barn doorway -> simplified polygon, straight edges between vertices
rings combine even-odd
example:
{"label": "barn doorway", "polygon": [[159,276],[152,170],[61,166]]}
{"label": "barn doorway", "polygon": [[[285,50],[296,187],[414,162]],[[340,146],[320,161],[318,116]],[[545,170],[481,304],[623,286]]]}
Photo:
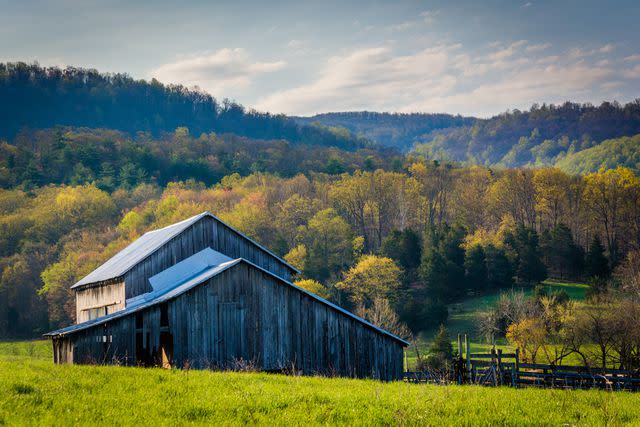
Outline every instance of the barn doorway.
{"label": "barn doorway", "polygon": [[173,358],[173,338],[169,332],[161,332],[160,337],[160,364],[163,368],[168,369],[172,368]]}

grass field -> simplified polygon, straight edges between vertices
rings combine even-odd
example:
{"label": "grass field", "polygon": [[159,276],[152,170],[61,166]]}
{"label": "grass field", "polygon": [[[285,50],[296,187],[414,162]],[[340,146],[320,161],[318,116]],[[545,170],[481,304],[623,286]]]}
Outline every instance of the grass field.
{"label": "grass field", "polygon": [[52,364],[48,342],[23,343],[0,343],[0,424],[15,425],[120,425],[257,424],[274,424],[441,425],[640,425],[640,395],[599,391],[580,391],[492,388],[473,386],[442,386],[312,377],[296,377],[259,373],[233,373],[91,366],[57,366]]}

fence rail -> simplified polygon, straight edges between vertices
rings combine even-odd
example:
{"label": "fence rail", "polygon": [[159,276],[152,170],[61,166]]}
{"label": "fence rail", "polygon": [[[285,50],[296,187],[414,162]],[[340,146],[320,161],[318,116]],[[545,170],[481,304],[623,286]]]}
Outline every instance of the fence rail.
{"label": "fence rail", "polygon": [[451,368],[445,371],[415,372],[406,372],[404,378],[407,382],[444,384],[448,383],[473,384],[494,386],[559,388],[582,389],[596,388],[614,390],[640,391],[640,371],[635,371],[618,369],[592,368],[581,366],[570,366],[533,363],[521,363],[518,350],[512,353],[504,353],[499,349],[493,349],[488,353],[471,353],[468,337],[464,335],[464,348],[460,334],[458,340],[459,355],[453,362]]}

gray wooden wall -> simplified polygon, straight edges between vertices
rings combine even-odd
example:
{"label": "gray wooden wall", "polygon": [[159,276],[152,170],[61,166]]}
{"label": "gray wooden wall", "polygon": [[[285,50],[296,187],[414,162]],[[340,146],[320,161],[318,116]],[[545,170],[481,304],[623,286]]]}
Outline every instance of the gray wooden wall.
{"label": "gray wooden wall", "polygon": [[[261,370],[274,371],[294,369],[308,375],[317,374],[356,377],[371,377],[387,380],[401,379],[403,371],[403,348],[400,342],[348,316],[246,263],[240,263],[206,282],[167,302],[168,326],[161,325],[161,305],[154,306],[144,311],[138,321],[138,337],[143,336],[142,344],[145,355],[160,355],[160,331],[171,334],[173,353],[173,366],[182,367],[227,369],[237,367],[240,360]],[[136,353],[136,313],[72,335],[69,339],[74,347],[72,356],[74,363],[114,363],[134,365],[144,356]]]}

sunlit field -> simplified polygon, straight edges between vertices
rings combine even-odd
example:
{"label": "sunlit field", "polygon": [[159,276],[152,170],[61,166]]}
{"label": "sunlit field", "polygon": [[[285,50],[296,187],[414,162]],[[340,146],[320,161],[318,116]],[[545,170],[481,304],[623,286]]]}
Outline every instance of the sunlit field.
{"label": "sunlit field", "polygon": [[48,342],[0,343],[0,424],[15,425],[122,425],[247,424],[361,424],[456,425],[637,425],[640,421],[640,395],[621,392],[488,388],[476,386],[451,386],[419,385],[400,382],[384,383],[372,380],[288,376],[259,373],[192,371],[96,366],[57,366],[51,362]]}

